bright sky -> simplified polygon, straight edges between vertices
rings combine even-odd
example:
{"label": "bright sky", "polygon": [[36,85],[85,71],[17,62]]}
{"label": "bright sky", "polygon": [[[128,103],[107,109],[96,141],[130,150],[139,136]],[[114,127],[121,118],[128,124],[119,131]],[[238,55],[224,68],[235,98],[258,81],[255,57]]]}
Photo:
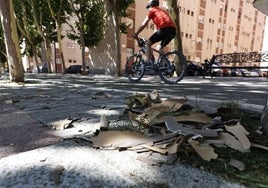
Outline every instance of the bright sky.
{"label": "bright sky", "polygon": [[264,38],[263,44],[262,51],[268,51],[268,16],[266,19],[265,29]]}
{"label": "bright sky", "polygon": [[[268,51],[268,16],[266,19],[265,29],[263,43],[262,51]],[[268,66],[268,62],[261,62],[261,66]],[[267,68],[266,70],[268,70]]]}

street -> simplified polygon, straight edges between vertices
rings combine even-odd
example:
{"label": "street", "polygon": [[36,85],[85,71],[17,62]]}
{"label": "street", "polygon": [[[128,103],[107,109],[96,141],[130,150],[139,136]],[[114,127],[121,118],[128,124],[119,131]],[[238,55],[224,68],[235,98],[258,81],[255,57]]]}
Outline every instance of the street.
{"label": "street", "polygon": [[[187,98],[198,102],[202,101],[215,102],[224,102],[232,100],[238,102],[243,105],[243,104],[258,105],[262,106],[265,102],[268,96],[268,78],[264,77],[216,77],[212,78],[208,77],[204,78],[200,77],[185,77],[178,84],[172,85],[164,84],[158,76],[150,76],[143,78],[139,82],[135,83],[130,82],[126,77],[118,77],[107,75],[91,75],[83,76],[79,75],[45,74],[34,75],[34,74],[26,75],[26,80],[41,80],[45,82],[53,82],[55,87],[59,84],[64,84],[71,83],[68,87],[75,86],[76,90],[83,92],[87,90],[92,89],[91,91],[113,92],[120,96],[121,99],[135,92],[150,92],[156,89],[162,97],[187,97]],[[11,96],[16,93],[16,90],[11,92]]]}
{"label": "street", "polygon": [[[87,133],[93,134],[95,127],[100,120],[100,116],[106,115],[109,120],[120,117],[125,108],[125,98],[137,92],[150,93],[157,89],[161,97],[169,97],[176,98],[187,97],[192,103],[214,105],[233,100],[246,107],[261,111],[266,100],[268,80],[267,78],[238,78],[224,77],[214,78],[186,77],[176,85],[168,85],[160,82],[159,77],[146,78],[137,83],[130,83],[126,77],[118,77],[107,75],[90,75],[84,76],[80,75],[44,74],[27,74],[25,78],[26,82],[18,84],[14,83],[9,83],[7,74],[0,78],[0,108],[1,112],[0,119],[1,127],[0,131],[1,135],[0,145],[1,153],[0,187],[30,187],[34,185],[46,187],[52,186],[58,183],[58,179],[61,178],[61,187],[104,187],[154,187],[166,185],[170,187],[244,187],[237,184],[233,184],[204,171],[187,166],[181,165],[179,161],[175,165],[152,166],[135,159],[138,155],[133,152],[122,152],[106,150],[97,150],[89,146],[88,142],[83,146],[67,140],[79,136],[83,136]],[[41,125],[51,125],[69,118],[74,119],[78,117],[80,121],[75,122],[73,128],[60,130],[51,130]],[[48,179],[57,169],[62,173],[57,179]],[[157,155],[162,160],[166,159],[161,155]]]}

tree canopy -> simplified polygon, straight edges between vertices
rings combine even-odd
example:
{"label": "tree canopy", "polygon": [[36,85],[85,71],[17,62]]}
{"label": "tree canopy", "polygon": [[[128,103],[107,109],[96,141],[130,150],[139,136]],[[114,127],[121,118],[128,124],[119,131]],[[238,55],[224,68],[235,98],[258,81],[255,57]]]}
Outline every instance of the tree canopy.
{"label": "tree canopy", "polygon": [[[59,42],[61,57],[64,67],[64,58],[61,49],[61,39],[66,36],[62,36],[62,25],[68,23],[71,27],[71,32],[68,31],[68,38],[76,41],[81,45],[82,53],[82,59],[84,59],[84,53],[85,47],[93,47],[98,45],[105,36],[106,22],[109,16],[113,16],[113,23],[116,31],[115,36],[115,42],[118,47],[116,48],[117,56],[117,69],[120,70],[121,59],[120,52],[120,33],[126,33],[127,27],[126,23],[121,22],[121,17],[128,17],[127,9],[135,0],[111,0],[107,1],[103,0],[67,0],[69,1],[61,0],[56,1],[50,0],[13,0],[14,6],[14,12],[16,16],[16,22],[18,30],[18,37],[21,45],[23,43],[25,47],[22,53],[35,58],[36,65],[38,69],[39,64],[50,64],[52,59],[51,56],[51,42]],[[0,57],[1,62],[5,62],[5,52],[3,35],[2,29],[0,27]],[[70,24],[70,20],[74,18],[75,22]],[[42,63],[38,62],[41,57]],[[48,69],[52,69],[49,65]]]}

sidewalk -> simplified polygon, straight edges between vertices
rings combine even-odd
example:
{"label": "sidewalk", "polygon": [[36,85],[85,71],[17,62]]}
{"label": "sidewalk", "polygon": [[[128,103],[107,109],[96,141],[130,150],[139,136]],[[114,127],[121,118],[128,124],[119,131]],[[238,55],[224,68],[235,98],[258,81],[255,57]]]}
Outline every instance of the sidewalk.
{"label": "sidewalk", "polygon": [[[173,165],[152,166],[136,159],[138,154],[130,151],[120,152],[116,151],[96,150],[92,148],[88,142],[78,143],[68,139],[87,134],[93,134],[97,127],[101,115],[109,116],[109,120],[116,119],[122,114],[125,108],[124,102],[125,97],[133,93],[133,88],[126,87],[128,81],[124,78],[116,78],[108,76],[100,76],[92,77],[68,75],[27,75],[26,79],[27,83],[23,85],[9,84],[5,77],[0,78],[0,161],[0,187],[28,187],[143,187],[183,187],[187,188],[198,187],[210,188],[219,187],[225,188],[242,187],[228,182],[207,172],[177,163]],[[63,130],[60,126],[68,119],[75,120],[73,128]],[[116,89],[111,89],[106,85],[111,85],[111,80],[118,85]],[[58,130],[49,129],[46,125],[55,126]],[[162,155],[157,155],[158,160],[162,160]]]}

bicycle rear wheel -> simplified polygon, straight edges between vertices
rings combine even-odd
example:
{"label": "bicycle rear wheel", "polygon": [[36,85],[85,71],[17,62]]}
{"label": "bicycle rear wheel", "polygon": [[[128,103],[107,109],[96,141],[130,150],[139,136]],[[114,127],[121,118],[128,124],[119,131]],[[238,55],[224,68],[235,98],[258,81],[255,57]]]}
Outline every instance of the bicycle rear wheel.
{"label": "bicycle rear wheel", "polygon": [[162,80],[163,81],[168,84],[175,84],[180,81],[181,81],[184,76],[186,72],[187,66],[186,59],[184,55],[178,51],[170,51],[172,52],[168,52],[161,58],[159,63],[160,65],[159,69],[160,69],[159,75]]}
{"label": "bicycle rear wheel", "polygon": [[127,61],[125,69],[126,75],[131,82],[137,82],[144,76],[145,68],[144,66],[142,57],[138,54],[133,54],[135,55],[130,56]]}

